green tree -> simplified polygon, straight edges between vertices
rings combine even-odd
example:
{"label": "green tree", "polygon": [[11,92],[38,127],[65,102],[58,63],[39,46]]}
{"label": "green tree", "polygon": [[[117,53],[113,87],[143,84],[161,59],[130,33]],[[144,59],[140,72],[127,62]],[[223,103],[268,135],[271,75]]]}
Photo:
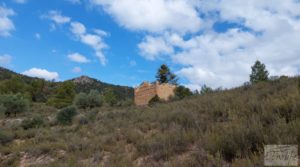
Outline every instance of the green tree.
{"label": "green tree", "polygon": [[56,116],[56,118],[58,122],[59,123],[65,125],[71,124],[72,122],[73,117],[78,114],[77,113],[77,112],[75,107],[71,106],[64,108],[59,111]]}
{"label": "green tree", "polygon": [[102,97],[98,91],[96,90],[91,90],[89,94],[88,95],[87,100],[88,98],[88,105],[90,108],[101,107],[103,103]]}
{"label": "green tree", "polygon": [[33,102],[45,102],[47,98],[45,93],[44,90],[46,86],[46,84],[45,80],[41,79],[33,79],[35,80],[31,81],[29,88],[29,90],[28,90],[31,96]]}
{"label": "green tree", "polygon": [[90,108],[101,107],[103,103],[103,100],[101,94],[96,90],[91,90],[89,94],[83,93],[78,94],[75,98],[74,103],[77,107],[83,109]]}
{"label": "green tree", "polygon": [[175,97],[180,99],[184,99],[186,97],[192,96],[193,94],[190,90],[190,89],[183,86],[178,86],[177,88],[176,86],[175,93]]}
{"label": "green tree", "polygon": [[174,84],[176,85],[178,80],[176,75],[172,73],[167,65],[163,64],[158,70],[156,76],[157,81],[160,83],[167,83]]}
{"label": "green tree", "polygon": [[115,106],[116,105],[118,101],[117,102],[117,97],[115,93],[112,89],[109,88],[104,91],[104,96],[105,102],[111,106]]}
{"label": "green tree", "polygon": [[268,80],[268,76],[269,74],[267,70],[266,69],[265,65],[259,61],[256,61],[254,65],[250,68],[252,68],[252,73],[250,75],[250,82],[252,83],[256,83],[264,81],[267,81]]}
{"label": "green tree", "polygon": [[21,94],[11,95],[13,94],[10,94],[6,95],[0,95],[0,112],[2,112],[8,117],[10,117],[11,114],[14,114],[16,118],[17,113],[19,113],[23,112],[27,110],[29,105],[28,100],[24,98]]}
{"label": "green tree", "polygon": [[74,103],[77,107],[81,109],[85,109],[89,107],[88,96],[86,93],[78,93],[80,94],[76,95],[74,102]]}
{"label": "green tree", "polygon": [[75,86],[73,82],[63,82],[56,90],[56,92],[53,97],[52,97],[48,100],[47,104],[54,106],[58,108],[62,108],[71,105],[75,96]]}
{"label": "green tree", "polygon": [[203,85],[200,92],[201,95],[208,94],[213,92],[213,89],[207,86],[208,85]]}
{"label": "green tree", "polygon": [[26,89],[26,83],[19,77],[15,76],[10,79],[3,81],[1,85],[1,93],[5,94],[9,94],[12,93],[10,94],[24,93]]}

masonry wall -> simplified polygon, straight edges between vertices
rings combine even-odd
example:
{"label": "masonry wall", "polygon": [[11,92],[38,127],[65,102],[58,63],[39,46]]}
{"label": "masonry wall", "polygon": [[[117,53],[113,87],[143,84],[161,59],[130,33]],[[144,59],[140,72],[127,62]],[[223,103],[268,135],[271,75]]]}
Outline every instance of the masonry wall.
{"label": "masonry wall", "polygon": [[155,84],[145,83],[140,86],[141,87],[136,88],[134,94],[135,92],[134,101],[135,99],[135,104],[139,106],[146,105],[147,105],[152,98],[157,94],[156,91],[156,86]]}
{"label": "masonry wall", "polygon": [[174,95],[174,90],[176,87],[176,86],[168,84],[160,84],[162,85],[157,85],[157,95],[162,99],[166,101],[168,101],[172,95],[173,97]]}
{"label": "masonry wall", "polygon": [[134,98],[135,104],[139,106],[148,105],[149,101],[156,95],[157,95],[162,99],[167,101],[172,96],[174,96],[174,90],[176,87],[176,86],[168,84],[159,84],[157,83],[153,84],[146,82],[145,81],[142,85],[136,88],[135,87],[134,94],[135,94]]}

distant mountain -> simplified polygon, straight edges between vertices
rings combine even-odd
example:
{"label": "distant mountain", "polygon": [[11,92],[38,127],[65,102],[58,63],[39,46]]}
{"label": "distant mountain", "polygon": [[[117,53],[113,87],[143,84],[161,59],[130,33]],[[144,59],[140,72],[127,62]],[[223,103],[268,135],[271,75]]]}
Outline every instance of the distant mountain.
{"label": "distant mountain", "polygon": [[[106,83],[93,78],[91,78],[87,76],[83,76],[69,80],[61,82],[51,82],[51,86],[52,84],[54,88],[55,87],[64,82],[72,81],[75,85],[75,91],[78,93],[83,92],[87,93],[91,90],[98,90],[100,94],[101,93],[102,93],[107,89],[111,89],[114,91],[117,96],[119,100],[124,100],[128,98],[133,98],[134,90],[132,87],[123,86]],[[0,67],[0,81],[1,81],[13,78],[13,77],[17,77],[21,78],[24,82],[29,83],[34,80],[39,78],[36,78],[23,75],[2,67]],[[50,84],[50,81],[46,81],[49,82]]]}
{"label": "distant mountain", "polygon": [[97,90],[101,93],[102,93],[107,89],[112,89],[115,93],[117,95],[118,99],[122,99],[124,100],[127,98],[133,98],[134,91],[135,90],[131,87],[116,85],[108,84],[93,78],[91,78],[87,76],[83,76],[76,78],[75,78],[68,81],[72,81],[75,85],[75,89],[77,93],[82,92],[88,93],[91,90]]}

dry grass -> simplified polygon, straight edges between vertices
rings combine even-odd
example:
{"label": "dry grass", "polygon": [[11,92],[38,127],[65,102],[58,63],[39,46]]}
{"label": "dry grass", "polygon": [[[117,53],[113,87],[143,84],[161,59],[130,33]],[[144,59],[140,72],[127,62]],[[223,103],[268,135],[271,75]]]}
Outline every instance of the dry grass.
{"label": "dry grass", "polygon": [[191,166],[221,166],[225,165],[240,166],[262,166],[262,151],[264,144],[300,144],[300,97],[298,89],[298,82],[296,78],[282,78],[282,79],[252,86],[246,86],[238,88],[190,98],[180,101],[141,108],[132,106],[119,108],[103,107],[89,111],[79,110],[80,115],[74,120],[73,125],[65,126],[57,124],[53,119],[57,111],[41,104],[35,106],[32,112],[28,112],[21,116],[22,119],[34,116],[41,116],[45,118],[45,125],[25,130],[21,125],[0,126],[1,134],[4,142],[0,145],[0,166],[19,166],[25,154],[34,160],[39,158],[44,160],[42,164],[30,164],[34,166],[126,166]]}

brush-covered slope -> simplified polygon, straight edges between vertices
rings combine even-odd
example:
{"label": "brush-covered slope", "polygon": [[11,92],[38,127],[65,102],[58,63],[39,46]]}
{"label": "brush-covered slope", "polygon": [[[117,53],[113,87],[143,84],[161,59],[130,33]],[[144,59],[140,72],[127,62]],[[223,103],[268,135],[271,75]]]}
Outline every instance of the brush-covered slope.
{"label": "brush-covered slope", "polygon": [[92,90],[97,90],[101,93],[102,93],[107,89],[112,89],[116,94],[120,100],[124,100],[127,98],[128,98],[132,99],[134,91],[133,88],[124,86],[114,85],[102,82],[93,78],[91,78],[87,76],[80,76],[82,77],[75,78],[71,80],[75,85],[75,89],[77,93],[82,92],[89,93],[91,89]]}
{"label": "brush-covered slope", "polygon": [[[132,99],[134,91],[133,88],[125,86],[115,85],[107,83],[86,76],[83,76],[69,80],[61,82],[52,82],[46,81],[45,86],[49,88],[44,88],[46,89],[55,90],[56,87],[65,82],[67,82],[72,81],[74,84],[76,93],[84,92],[87,93],[91,91],[89,90],[96,90],[102,93],[107,89],[111,89],[116,95],[118,100]],[[18,78],[17,81],[26,88],[26,84],[30,84],[35,80],[42,80],[37,78],[25,76],[26,75],[19,74],[8,69],[1,67],[0,66],[0,83],[2,82],[1,81],[5,81],[15,78],[13,79]],[[52,93],[54,92],[49,92]]]}
{"label": "brush-covered slope", "polygon": [[154,167],[159,166],[192,167],[201,166],[207,167],[212,166],[229,166],[244,167],[263,166],[263,145],[268,144],[300,144],[300,105],[299,82],[298,78],[281,78],[281,79],[253,85],[247,85],[234,89],[196,96],[180,101],[172,102],[143,108],[137,107],[114,108],[104,107],[91,110],[79,111],[80,115],[75,118],[71,126],[60,126],[55,123],[56,110],[39,106],[34,107],[36,111],[25,113],[20,119],[28,117],[41,116],[44,120],[43,126],[24,130],[16,119],[12,120],[2,119],[2,125],[5,121],[5,126],[1,126],[0,166],[15,166],[19,165],[48,166],[124,166]]}

